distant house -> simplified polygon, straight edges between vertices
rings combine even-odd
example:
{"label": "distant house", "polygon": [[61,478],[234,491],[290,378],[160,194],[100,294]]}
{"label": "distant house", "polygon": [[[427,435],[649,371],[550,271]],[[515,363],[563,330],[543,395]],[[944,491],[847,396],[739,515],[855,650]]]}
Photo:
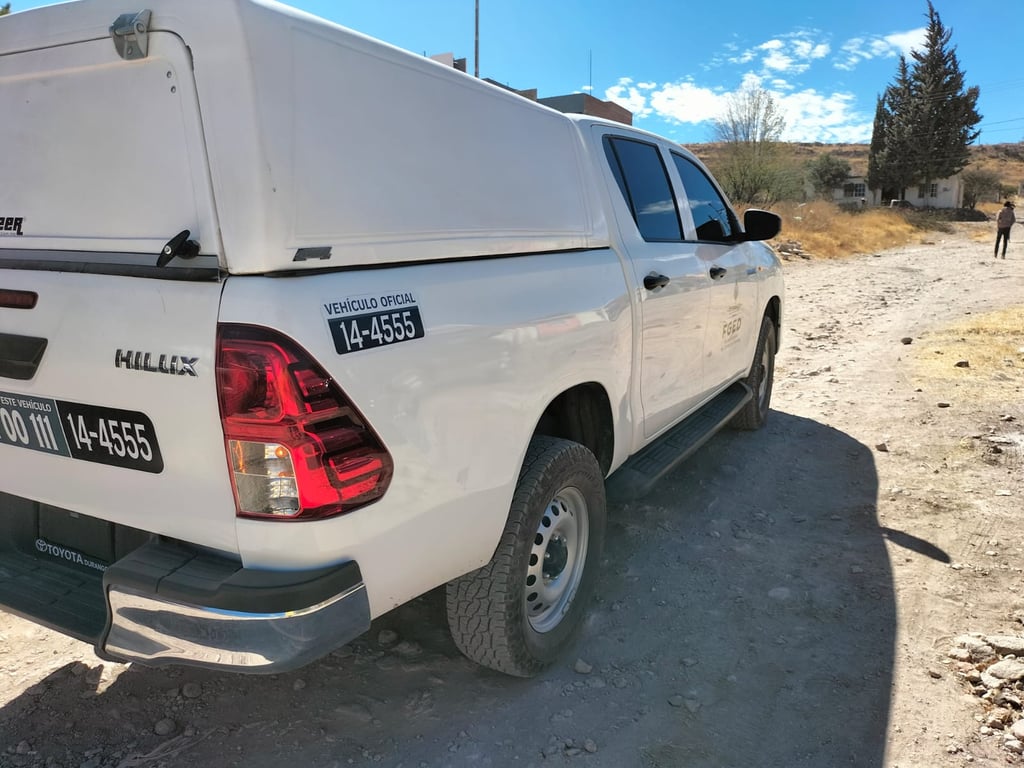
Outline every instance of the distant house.
{"label": "distant house", "polygon": [[[963,199],[963,179],[959,174],[953,177],[907,189],[905,199],[916,207],[945,208],[961,208]],[[889,205],[889,199],[883,198],[880,190],[868,189],[865,176],[850,176],[842,186],[833,188],[832,200],[838,204],[854,206],[865,205]]]}

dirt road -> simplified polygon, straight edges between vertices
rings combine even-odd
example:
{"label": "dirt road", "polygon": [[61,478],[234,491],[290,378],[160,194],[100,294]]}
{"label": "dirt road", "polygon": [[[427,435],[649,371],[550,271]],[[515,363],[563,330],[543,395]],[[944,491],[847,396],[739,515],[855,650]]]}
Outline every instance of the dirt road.
{"label": "dirt road", "polygon": [[379,620],[364,639],[299,672],[266,678],[102,664],[87,647],[0,612],[0,766],[100,768],[151,766],[509,766],[879,768],[1004,765],[1022,760],[1004,747],[1001,731],[982,736],[976,718],[985,711],[947,655],[956,637],[967,632],[1023,634],[1021,576],[1024,557],[1022,454],[1024,443],[1024,354],[986,365],[970,364],[971,343],[942,330],[997,308],[1024,304],[1024,244],[1013,243],[1007,261],[992,261],[989,242],[970,237],[982,223],[932,237],[933,242],[837,262],[787,262],[788,303],[770,425],[759,433],[721,433],[643,502],[610,509],[609,539],[595,604],[575,653],[538,679],[521,682],[490,673],[463,661],[445,634],[442,602],[432,594]]}

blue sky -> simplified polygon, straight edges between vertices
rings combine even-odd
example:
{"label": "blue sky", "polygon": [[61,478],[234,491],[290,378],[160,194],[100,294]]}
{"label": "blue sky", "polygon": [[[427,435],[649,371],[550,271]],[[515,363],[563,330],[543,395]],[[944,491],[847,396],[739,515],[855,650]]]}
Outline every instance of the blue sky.
{"label": "blue sky", "polygon": [[[876,99],[895,75],[899,55],[922,41],[927,11],[926,0],[783,0],[708,0],[699,3],[670,0],[480,0],[480,74],[516,88],[537,88],[541,97],[584,91],[632,109],[635,124],[687,144],[714,139],[709,121],[722,113],[724,100],[746,83],[757,83],[772,92],[786,113],[786,139],[794,141],[869,142]],[[935,0],[934,5],[952,36],[968,85],[980,86],[981,143],[1024,141],[1024,68],[1014,64],[1024,41],[1024,22],[1013,7],[956,0]],[[294,0],[299,7],[416,53],[450,52],[467,59],[468,71],[473,72],[474,0]]]}
{"label": "blue sky", "polygon": [[[728,96],[749,83],[769,89],[785,113],[787,141],[869,142],[876,99],[895,75],[899,56],[922,42],[927,10],[926,0],[783,0],[711,0],[697,3],[672,0],[480,0],[480,74],[519,89],[536,88],[540,97],[587,91],[597,97],[615,101],[634,111],[634,124],[686,144],[714,140],[710,121],[722,113]],[[967,84],[980,86],[981,143],[1024,142],[1024,68],[1018,65],[1024,22],[1012,6],[973,3],[966,0],[933,0],[944,24],[950,28]],[[467,59],[469,73],[474,69],[474,0],[292,0],[292,5],[421,55],[451,52]],[[12,1],[14,11],[45,3]]]}

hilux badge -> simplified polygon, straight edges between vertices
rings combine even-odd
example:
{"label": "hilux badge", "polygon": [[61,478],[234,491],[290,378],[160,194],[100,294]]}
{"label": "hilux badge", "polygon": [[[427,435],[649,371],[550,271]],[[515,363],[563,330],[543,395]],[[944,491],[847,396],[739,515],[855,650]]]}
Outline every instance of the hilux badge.
{"label": "hilux badge", "polygon": [[193,357],[128,350],[116,349],[114,364],[116,368],[124,368],[132,370],[177,375],[199,376],[196,368],[199,357]]}

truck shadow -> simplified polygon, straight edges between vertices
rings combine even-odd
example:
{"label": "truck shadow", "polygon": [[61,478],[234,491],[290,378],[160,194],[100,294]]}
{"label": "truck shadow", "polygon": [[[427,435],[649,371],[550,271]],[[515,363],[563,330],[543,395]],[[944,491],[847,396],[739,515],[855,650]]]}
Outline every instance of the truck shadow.
{"label": "truck shadow", "polygon": [[[597,595],[578,644],[563,662],[531,682],[511,679],[475,667],[460,656],[446,633],[442,592],[436,591],[379,619],[364,638],[298,672],[267,677],[224,675],[201,670],[106,666],[117,679],[97,682],[99,672],[67,664],[0,709],[1,750],[25,742],[24,754],[0,753],[0,765],[88,765],[247,766],[378,764],[387,766],[554,765],[581,754],[589,766],[710,767],[715,766],[882,766],[889,714],[896,626],[893,581],[885,540],[938,560],[945,554],[931,544],[879,525],[876,515],[877,479],[870,449],[826,425],[776,411],[760,433],[722,432],[642,501],[609,509],[609,532]],[[166,718],[175,730],[157,736],[153,727]]]}

